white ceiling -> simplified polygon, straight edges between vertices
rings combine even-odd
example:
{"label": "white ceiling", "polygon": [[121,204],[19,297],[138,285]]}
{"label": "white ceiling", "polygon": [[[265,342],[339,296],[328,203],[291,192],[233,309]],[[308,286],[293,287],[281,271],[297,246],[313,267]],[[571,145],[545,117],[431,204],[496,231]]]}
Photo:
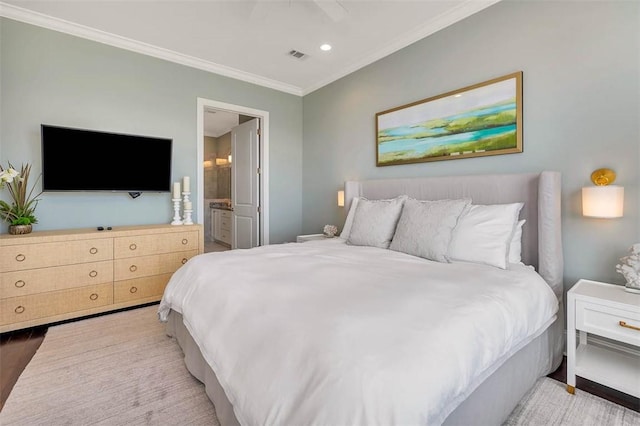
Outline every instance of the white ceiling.
{"label": "white ceiling", "polygon": [[[499,1],[495,0],[130,0],[74,0],[58,1],[3,0],[0,4],[0,14],[6,17],[53,29],[247,81],[297,95],[305,95]],[[291,50],[296,50],[307,54],[303,59],[295,59],[287,53]],[[334,48],[328,52],[320,51],[322,43],[330,43]]]}
{"label": "white ceiling", "polygon": [[203,120],[204,126],[204,135],[211,137],[219,137],[226,133],[239,124],[239,114],[220,110],[207,109]]}

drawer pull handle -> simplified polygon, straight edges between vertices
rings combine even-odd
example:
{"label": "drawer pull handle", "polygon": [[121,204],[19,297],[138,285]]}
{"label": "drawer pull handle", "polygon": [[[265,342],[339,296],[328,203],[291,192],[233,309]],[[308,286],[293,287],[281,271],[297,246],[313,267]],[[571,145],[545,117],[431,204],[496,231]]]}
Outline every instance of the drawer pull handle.
{"label": "drawer pull handle", "polygon": [[16,314],[20,314],[24,312],[25,311],[25,307],[23,306],[17,306],[14,310],[14,311]]}
{"label": "drawer pull handle", "polygon": [[26,258],[26,256],[22,254],[19,254],[15,257],[16,261],[21,262],[25,260]]}
{"label": "drawer pull handle", "polygon": [[25,281],[21,280],[19,280],[14,283],[15,287],[20,288],[24,287],[26,285]]}
{"label": "drawer pull handle", "polygon": [[93,292],[90,296],[90,300],[94,301],[98,299],[98,294],[94,293]]}
{"label": "drawer pull handle", "polygon": [[138,287],[132,286],[129,291],[131,292],[129,293],[133,293],[132,294],[137,292],[138,289],[136,288]]}
{"label": "drawer pull handle", "polygon": [[129,268],[129,269],[131,272],[135,272],[137,270],[137,266],[135,265],[131,265]]}
{"label": "drawer pull handle", "polygon": [[184,238],[186,239],[182,239],[182,244],[184,245],[188,244],[188,239]]}
{"label": "drawer pull handle", "polygon": [[628,328],[635,330],[640,331],[640,327],[636,327],[636,326],[629,325],[624,321],[619,321],[619,325],[623,327]]}
{"label": "drawer pull handle", "polygon": [[130,244],[129,249],[132,250],[132,251],[137,249],[137,245],[133,243],[134,244]]}
{"label": "drawer pull handle", "polygon": [[94,247],[93,247],[89,250],[90,254],[94,254],[98,253],[98,249]]}
{"label": "drawer pull handle", "polygon": [[98,272],[94,270],[92,270],[91,272],[90,270],[89,276],[92,277],[92,278],[97,276],[98,274]]}
{"label": "drawer pull handle", "polygon": [[187,258],[183,258],[181,262],[182,264],[186,264],[186,263],[188,259]]}

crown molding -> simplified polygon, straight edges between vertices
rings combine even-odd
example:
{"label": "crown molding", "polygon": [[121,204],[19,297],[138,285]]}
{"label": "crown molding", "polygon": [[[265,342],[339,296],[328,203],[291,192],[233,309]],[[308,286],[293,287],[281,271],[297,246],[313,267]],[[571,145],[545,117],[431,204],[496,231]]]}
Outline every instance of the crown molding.
{"label": "crown molding", "polygon": [[482,10],[502,0],[468,0],[455,8],[443,13],[428,23],[402,35],[398,38],[376,50],[375,52],[356,61],[332,76],[302,90],[302,97],[362,68],[430,35]]}
{"label": "crown molding", "polygon": [[436,19],[430,21],[427,25],[419,27],[385,45],[371,54],[352,63],[339,72],[304,89],[299,87],[263,77],[226,66],[179,53],[174,51],[99,30],[5,3],[0,1],[0,16],[90,40],[183,65],[298,96],[304,96],[356,71],[405,47],[494,4],[502,0],[468,0],[455,8],[439,15]]}
{"label": "crown molding", "polygon": [[146,55],[239,80],[302,97],[303,90],[298,87],[215,63],[179,53],[174,51],[113,34],[75,23],[5,3],[0,1],[0,16],[14,20],[60,32]]}

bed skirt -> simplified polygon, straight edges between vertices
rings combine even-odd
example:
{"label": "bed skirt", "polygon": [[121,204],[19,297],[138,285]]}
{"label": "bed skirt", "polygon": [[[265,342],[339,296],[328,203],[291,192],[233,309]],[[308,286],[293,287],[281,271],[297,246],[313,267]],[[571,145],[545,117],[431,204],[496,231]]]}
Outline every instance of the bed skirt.
{"label": "bed skirt", "polygon": [[[558,339],[562,339],[564,326],[560,310],[558,319],[543,333],[508,359],[492,374],[475,389],[445,420],[444,425],[500,425],[506,420],[517,404],[534,385],[538,379],[556,370],[562,361],[562,353],[552,348],[559,348]],[[222,426],[230,426],[239,425],[231,405],[214,373],[202,356],[199,348],[184,325],[181,314],[171,310],[165,330],[169,336],[175,338],[184,353],[186,366],[190,373],[205,385],[206,393],[215,406],[216,413]]]}

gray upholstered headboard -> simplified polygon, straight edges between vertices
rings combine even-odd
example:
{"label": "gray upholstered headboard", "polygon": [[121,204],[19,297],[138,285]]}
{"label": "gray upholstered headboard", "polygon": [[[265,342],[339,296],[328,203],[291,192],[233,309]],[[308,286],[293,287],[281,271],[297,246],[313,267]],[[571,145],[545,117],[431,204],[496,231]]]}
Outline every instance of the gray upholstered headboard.
{"label": "gray upholstered headboard", "polygon": [[470,197],[475,204],[493,204],[525,202],[519,218],[527,220],[523,228],[522,247],[522,259],[525,264],[533,265],[554,291],[561,301],[563,293],[563,262],[561,228],[561,176],[559,172],[546,171],[539,173],[478,175],[460,176],[350,181],[345,182],[345,208],[349,209],[352,198],[361,196],[370,199],[382,199],[405,195],[418,199],[427,200]]}

